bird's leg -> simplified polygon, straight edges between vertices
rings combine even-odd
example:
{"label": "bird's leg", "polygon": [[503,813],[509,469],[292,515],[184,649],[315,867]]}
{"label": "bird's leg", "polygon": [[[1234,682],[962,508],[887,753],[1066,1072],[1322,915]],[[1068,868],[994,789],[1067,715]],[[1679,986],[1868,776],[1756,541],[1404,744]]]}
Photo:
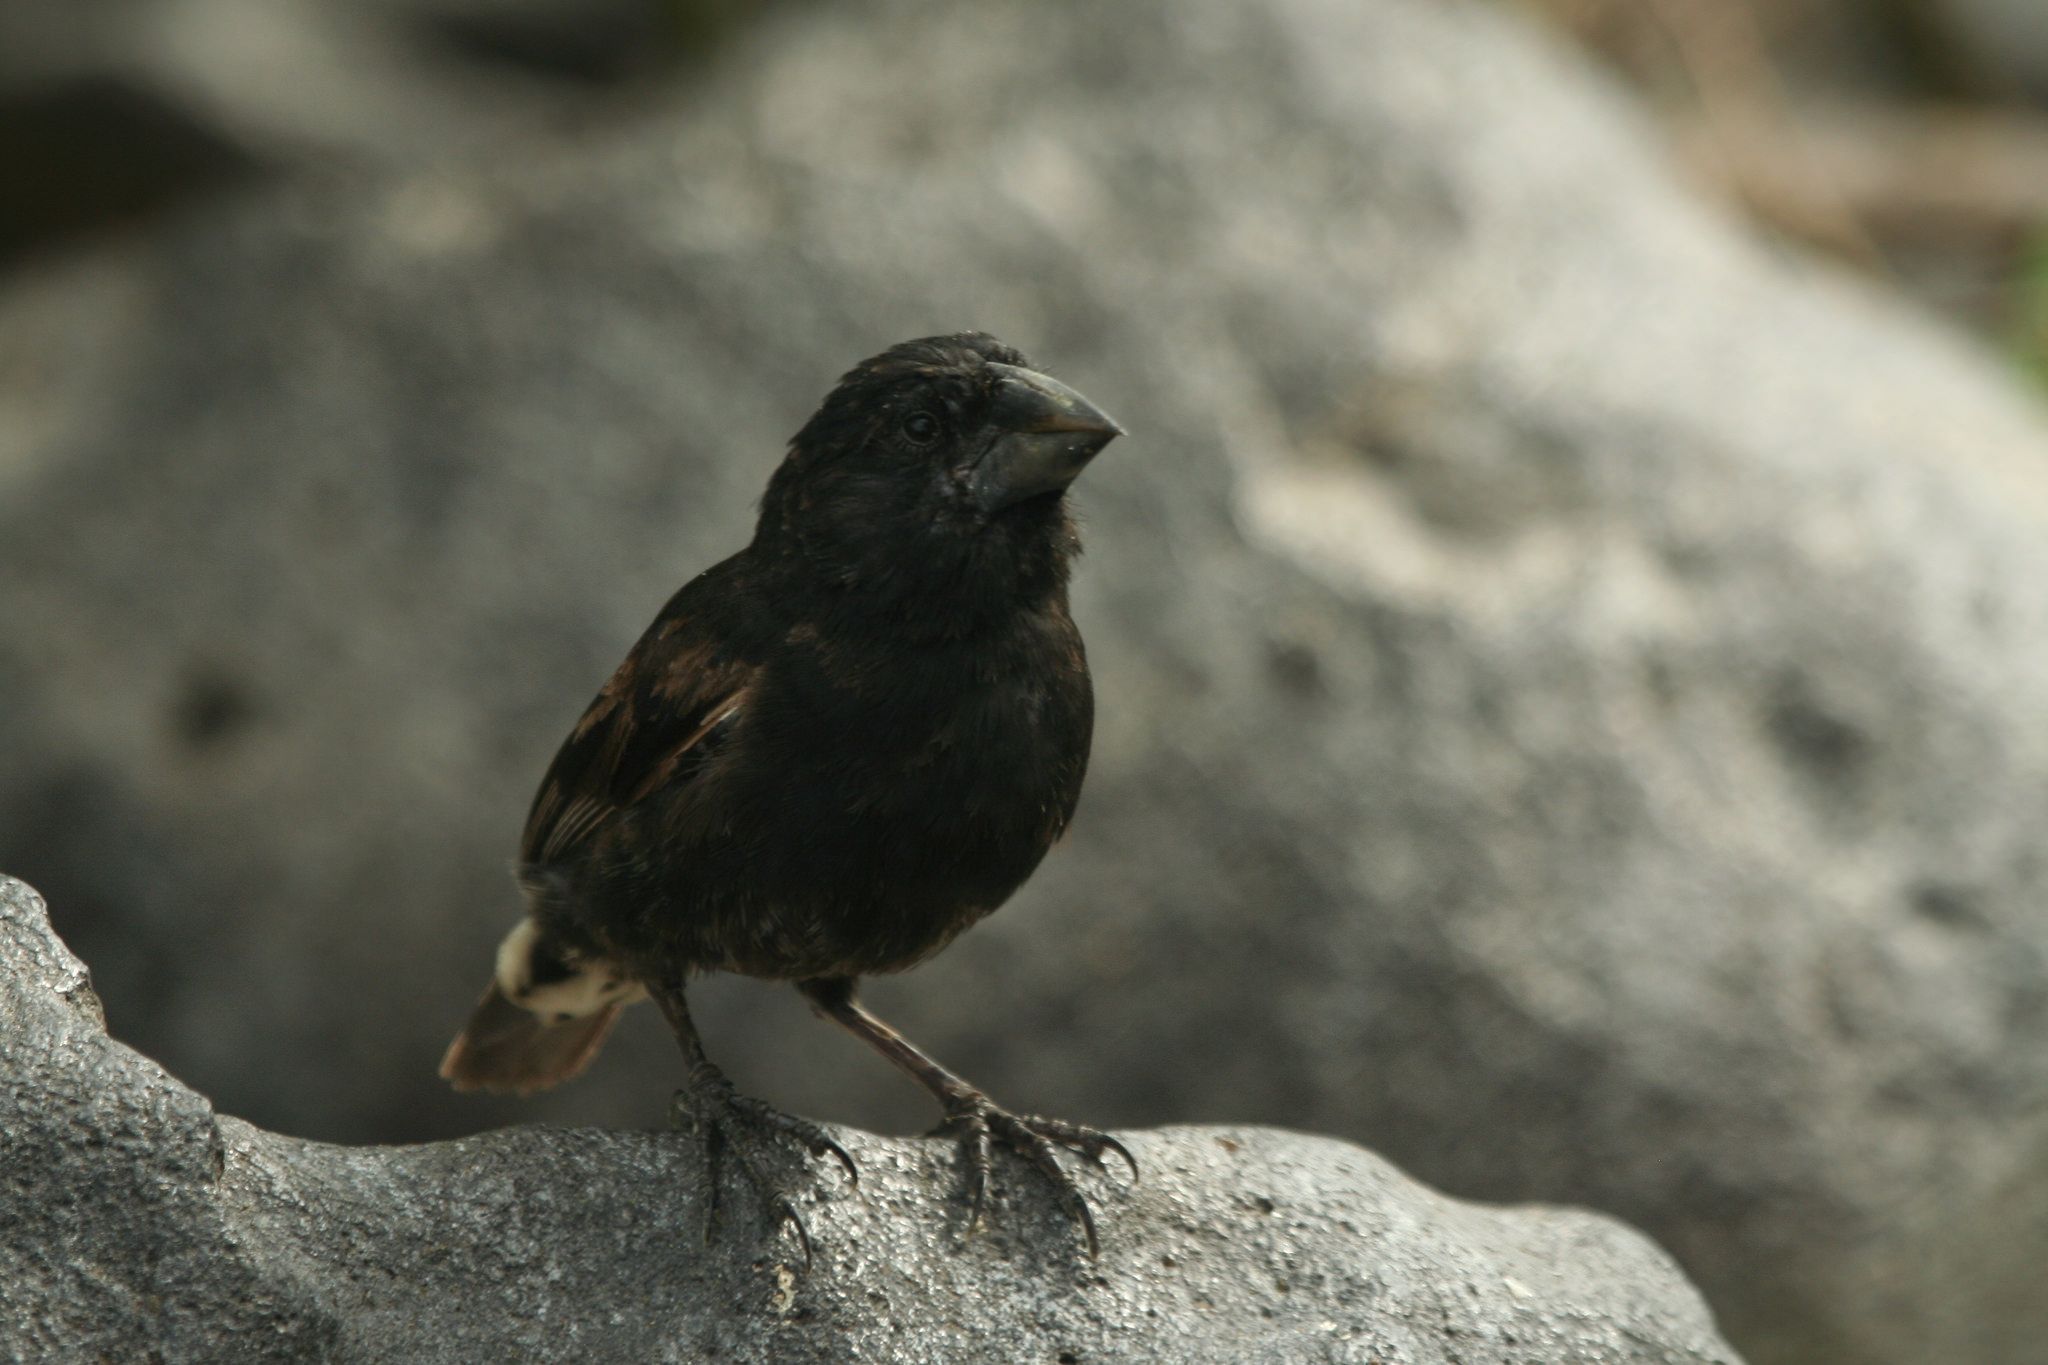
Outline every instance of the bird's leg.
{"label": "bird's leg", "polygon": [[808,1266],[811,1260],[811,1242],[785,1182],[765,1174],[775,1143],[769,1131],[793,1137],[818,1158],[831,1156],[842,1164],[852,1182],[858,1185],[858,1172],[849,1154],[816,1123],[781,1111],[763,1101],[737,1093],[729,1079],[707,1056],[690,1016],[681,983],[650,990],[674,1032],[687,1064],[687,1081],[672,1102],[671,1117],[676,1127],[701,1137],[705,1166],[705,1237],[708,1242],[719,1218],[721,1159],[729,1150],[779,1225],[786,1223],[794,1230]]}
{"label": "bird's leg", "polygon": [[1057,1119],[1015,1114],[996,1106],[985,1094],[934,1060],[855,1001],[853,978],[835,977],[801,981],[797,986],[821,1012],[856,1035],[930,1091],[942,1105],[946,1116],[939,1130],[957,1135],[967,1169],[971,1205],[968,1228],[970,1234],[982,1216],[991,1165],[991,1142],[1000,1141],[1023,1157],[1052,1183],[1064,1209],[1082,1227],[1091,1257],[1100,1253],[1094,1218],[1073,1177],[1058,1162],[1055,1145],[1067,1147],[1100,1164],[1106,1152],[1114,1152],[1129,1166],[1135,1181],[1139,1170],[1129,1151],[1110,1134]]}

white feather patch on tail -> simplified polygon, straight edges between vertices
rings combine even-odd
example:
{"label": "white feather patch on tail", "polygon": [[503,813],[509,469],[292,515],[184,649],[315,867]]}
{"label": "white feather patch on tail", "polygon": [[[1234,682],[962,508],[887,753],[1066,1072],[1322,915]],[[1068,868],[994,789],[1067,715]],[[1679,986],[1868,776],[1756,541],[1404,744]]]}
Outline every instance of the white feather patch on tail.
{"label": "white feather patch on tail", "polygon": [[[508,1000],[542,1018],[556,1021],[585,1017],[612,1006],[634,1003],[646,996],[645,989],[627,976],[618,964],[604,960],[566,960],[545,973],[537,972],[533,954],[541,932],[536,921],[528,916],[517,923],[502,942],[496,954],[496,984]],[[536,975],[546,975],[552,979],[536,982]]]}

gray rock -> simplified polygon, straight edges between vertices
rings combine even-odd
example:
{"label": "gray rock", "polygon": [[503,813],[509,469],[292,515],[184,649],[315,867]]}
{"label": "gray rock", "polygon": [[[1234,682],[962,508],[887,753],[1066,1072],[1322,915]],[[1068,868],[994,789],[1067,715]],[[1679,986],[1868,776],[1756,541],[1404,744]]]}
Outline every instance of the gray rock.
{"label": "gray rock", "polygon": [[[1082,384],[1132,431],[1079,487],[1090,547],[1077,592],[1102,699],[1095,765],[1073,836],[1013,905],[875,1003],[1007,1102],[1104,1122],[1267,1121],[1348,1135],[1463,1196],[1586,1202],[1648,1228],[1698,1279],[1744,1352],[1767,1361],[2030,1362],[2048,1331],[2036,1270],[2048,1248],[2048,859],[2047,422],[1994,363],[1900,307],[1744,238],[1672,186],[1635,123],[1583,70],[1489,8],[1427,0],[934,5],[876,0],[782,14],[704,84],[630,128],[481,170],[314,189],[193,218],[146,246],[17,287],[0,305],[0,861],[53,890],[63,927],[112,986],[113,1025],[231,1109],[282,1130],[342,1139],[435,1137],[524,1114],[625,1126],[655,1121],[675,1064],[657,1021],[637,1020],[584,1083],[523,1108],[448,1097],[431,1073],[513,911],[503,866],[535,777],[580,706],[676,582],[739,544],[778,448],[841,368],[893,339],[964,324],[991,327]],[[756,1092],[868,1127],[929,1123],[881,1068],[778,991],[716,980],[701,988],[711,1048]]]}
{"label": "gray rock", "polygon": [[627,104],[636,86],[673,73],[746,11],[733,0],[12,0],[0,8],[0,178],[23,188],[0,199],[0,272],[83,235],[144,221],[170,204],[219,195],[282,170],[386,167],[489,154],[558,124],[602,118]]}
{"label": "gray rock", "polygon": [[1947,25],[1984,69],[2007,82],[2012,90],[2027,93],[2037,101],[2048,100],[2048,10],[2031,0],[1942,0],[1938,8]]}
{"label": "gray rock", "polygon": [[1446,1199],[1349,1144],[1253,1128],[1179,1128],[1129,1136],[1148,1174],[1143,1186],[1101,1197],[1111,1233],[1100,1261],[1082,1259],[1050,1200],[1029,1199],[1022,1169],[1008,1164],[993,1226],[960,1244],[947,1144],[839,1132],[864,1171],[858,1195],[827,1188],[806,1209],[818,1253],[807,1274],[791,1243],[750,1227],[740,1211],[705,1245],[697,1152],[673,1134],[527,1128],[421,1147],[343,1148],[277,1136],[223,1115],[147,1059],[108,1038],[84,968],[51,932],[42,901],[24,884],[0,879],[0,1171],[0,1358],[19,1360],[584,1360],[820,1362],[1114,1361],[1735,1362],[1677,1267],[1643,1238],[1604,1218],[1555,1208],[1492,1209]]}

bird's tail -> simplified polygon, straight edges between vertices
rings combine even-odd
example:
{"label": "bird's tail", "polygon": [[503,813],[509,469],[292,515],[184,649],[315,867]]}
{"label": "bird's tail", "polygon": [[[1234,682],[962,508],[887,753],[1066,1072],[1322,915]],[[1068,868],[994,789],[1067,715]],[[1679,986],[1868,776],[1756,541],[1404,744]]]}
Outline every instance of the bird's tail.
{"label": "bird's tail", "polygon": [[597,1053],[616,1020],[622,1006],[613,1003],[588,1016],[545,1019],[510,1001],[494,980],[444,1056],[438,1073],[458,1090],[480,1090],[528,1094],[553,1086],[580,1073]]}
{"label": "bird's tail", "polygon": [[608,962],[573,958],[548,941],[532,917],[518,923],[499,948],[496,976],[442,1060],[439,1073],[459,1090],[483,1090],[528,1094],[557,1084],[579,1074],[596,1054],[624,1006],[645,996],[641,987]]}

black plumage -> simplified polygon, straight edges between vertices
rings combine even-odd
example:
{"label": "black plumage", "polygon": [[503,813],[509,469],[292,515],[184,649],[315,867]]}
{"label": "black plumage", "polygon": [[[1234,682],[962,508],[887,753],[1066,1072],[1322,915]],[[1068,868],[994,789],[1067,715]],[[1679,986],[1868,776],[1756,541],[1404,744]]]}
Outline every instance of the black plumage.
{"label": "black plumage", "polygon": [[1035,868],[1073,816],[1088,758],[1094,704],[1081,638],[1067,610],[1067,574],[1078,544],[1063,496],[1068,483],[1119,430],[1102,412],[985,333],[906,341],[849,371],[798,435],[769,483],[753,542],[672,597],[578,722],[545,775],[522,835],[520,869],[529,912],[500,950],[496,979],[441,1068],[457,1086],[530,1091],[567,1078],[589,1061],[621,1006],[650,994],[674,1026],[691,1072],[678,1106],[706,1135],[708,1155],[732,1151],[776,1213],[803,1231],[788,1197],[753,1154],[769,1129],[853,1165],[819,1127],[734,1093],[699,1045],[682,993],[691,973],[718,970],[796,982],[819,1010],[856,1032],[932,1090],[963,1143],[977,1218],[996,1141],[1016,1148],[1046,1173],[1095,1246],[1093,1218],[1051,1149],[1057,1142],[1096,1158],[1122,1148],[1105,1135],[1055,1120],[1010,1115],[907,1043],[853,1001],[854,978],[911,967],[1003,903]]}

